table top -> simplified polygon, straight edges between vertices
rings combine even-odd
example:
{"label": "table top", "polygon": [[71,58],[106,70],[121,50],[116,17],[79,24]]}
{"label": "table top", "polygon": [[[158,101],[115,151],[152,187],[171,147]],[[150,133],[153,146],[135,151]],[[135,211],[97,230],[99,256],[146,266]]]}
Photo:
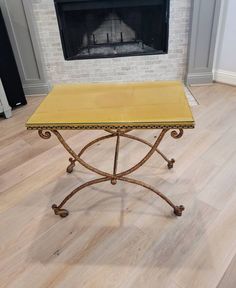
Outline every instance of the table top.
{"label": "table top", "polygon": [[140,129],[145,128],[194,128],[194,121],[184,90],[182,83],[177,81],[159,81],[157,82],[125,83],[119,84],[69,84],[55,85],[53,89],[43,101],[38,108],[27,122],[25,126],[29,129],[88,129],[129,128],[136,128]]}

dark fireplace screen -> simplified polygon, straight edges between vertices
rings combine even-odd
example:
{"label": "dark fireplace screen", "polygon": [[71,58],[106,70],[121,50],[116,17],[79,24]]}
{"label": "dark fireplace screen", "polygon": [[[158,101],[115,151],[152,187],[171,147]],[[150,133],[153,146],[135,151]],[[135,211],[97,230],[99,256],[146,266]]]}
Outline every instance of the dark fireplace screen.
{"label": "dark fireplace screen", "polygon": [[168,52],[169,8],[169,0],[74,0],[54,0],[55,4],[65,60],[85,59],[142,55],[163,54]]}

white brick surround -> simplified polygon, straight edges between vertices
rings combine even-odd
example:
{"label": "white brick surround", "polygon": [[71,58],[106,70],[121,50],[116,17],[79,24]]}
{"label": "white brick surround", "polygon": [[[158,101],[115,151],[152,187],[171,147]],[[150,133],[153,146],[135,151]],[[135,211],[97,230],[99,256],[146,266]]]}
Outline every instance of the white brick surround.
{"label": "white brick surround", "polygon": [[139,56],[104,59],[81,60],[69,61],[64,60],[59,33],[55,10],[53,0],[32,0],[33,6],[33,11],[40,37],[40,42],[42,47],[45,64],[49,80],[52,84],[60,82],[105,82],[109,81],[114,82],[156,80],[168,80],[183,79],[185,76],[187,60],[187,55],[188,39],[190,23],[190,12],[191,0],[170,0],[170,26],[169,49],[169,53],[165,55]]}

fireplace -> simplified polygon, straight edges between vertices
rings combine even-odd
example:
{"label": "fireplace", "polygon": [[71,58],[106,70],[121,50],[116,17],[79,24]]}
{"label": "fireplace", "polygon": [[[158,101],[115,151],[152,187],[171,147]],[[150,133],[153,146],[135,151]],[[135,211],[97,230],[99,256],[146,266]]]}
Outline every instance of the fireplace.
{"label": "fireplace", "polygon": [[168,53],[169,11],[169,0],[54,0],[56,9],[62,45],[65,59],[68,60],[118,57],[143,55],[164,54]]}

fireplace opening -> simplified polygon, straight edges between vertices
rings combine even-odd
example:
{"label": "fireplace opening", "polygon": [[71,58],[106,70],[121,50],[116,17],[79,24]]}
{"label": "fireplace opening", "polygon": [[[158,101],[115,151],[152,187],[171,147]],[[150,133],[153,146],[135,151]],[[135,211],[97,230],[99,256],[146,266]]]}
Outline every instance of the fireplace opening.
{"label": "fireplace opening", "polygon": [[161,54],[168,53],[169,11],[169,0],[54,0],[56,9],[62,44],[65,59],[68,60],[113,57],[144,55]]}

